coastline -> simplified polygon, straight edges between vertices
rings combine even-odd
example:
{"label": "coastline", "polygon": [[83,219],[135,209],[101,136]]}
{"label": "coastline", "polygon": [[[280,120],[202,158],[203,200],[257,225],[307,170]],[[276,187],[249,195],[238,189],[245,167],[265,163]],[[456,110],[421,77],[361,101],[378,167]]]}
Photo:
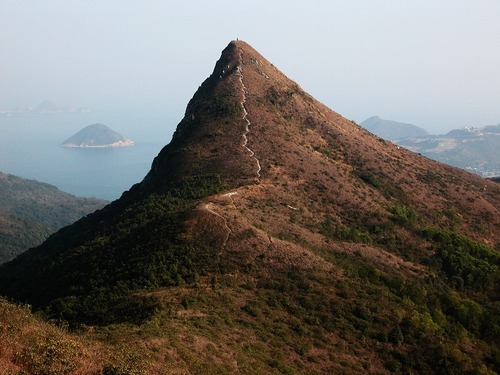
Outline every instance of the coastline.
{"label": "coastline", "polygon": [[134,142],[130,140],[123,140],[125,141],[120,141],[112,143],[113,144],[97,145],[82,144],[78,145],[69,143],[70,144],[62,144],[61,147],[68,148],[98,148],[125,147],[129,147],[134,146]]}

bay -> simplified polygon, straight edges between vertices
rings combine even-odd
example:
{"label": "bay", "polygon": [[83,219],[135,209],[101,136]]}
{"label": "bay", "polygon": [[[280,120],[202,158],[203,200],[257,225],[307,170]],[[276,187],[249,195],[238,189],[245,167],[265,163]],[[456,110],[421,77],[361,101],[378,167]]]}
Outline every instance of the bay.
{"label": "bay", "polygon": [[[176,122],[170,115],[162,113],[120,112],[91,112],[89,113],[67,113],[45,114],[20,113],[8,116],[0,116],[0,171],[51,184],[66,192],[83,197],[93,197],[112,200],[116,199],[134,184],[140,182],[150,169],[152,161],[164,145],[170,141]],[[135,146],[119,148],[64,148],[59,145],[84,127],[94,123],[102,123],[135,142]]]}

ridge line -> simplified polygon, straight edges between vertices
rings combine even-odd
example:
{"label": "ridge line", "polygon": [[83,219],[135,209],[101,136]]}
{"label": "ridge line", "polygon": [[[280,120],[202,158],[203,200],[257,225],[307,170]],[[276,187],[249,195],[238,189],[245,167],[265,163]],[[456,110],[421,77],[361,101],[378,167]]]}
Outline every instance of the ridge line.
{"label": "ridge line", "polygon": [[255,156],[255,152],[248,147],[248,138],[247,136],[250,132],[250,128],[251,122],[248,118],[248,112],[246,108],[246,95],[247,89],[243,81],[242,57],[243,52],[240,48],[239,58],[239,62],[238,66],[236,70],[236,74],[238,75],[242,90],[242,98],[241,105],[243,112],[243,118],[246,122],[245,130],[242,136],[243,140],[242,146],[249,152],[250,156],[254,158],[256,162],[257,166],[257,170],[256,172],[258,181],[262,175],[260,173],[262,169],[260,163],[259,159]]}

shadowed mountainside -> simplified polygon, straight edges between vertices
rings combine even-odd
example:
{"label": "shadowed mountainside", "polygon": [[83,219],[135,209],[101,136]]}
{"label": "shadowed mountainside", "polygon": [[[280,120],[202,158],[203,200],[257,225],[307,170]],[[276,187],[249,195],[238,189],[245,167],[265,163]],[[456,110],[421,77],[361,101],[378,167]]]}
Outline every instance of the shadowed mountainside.
{"label": "shadowed mountainside", "polygon": [[500,186],[464,171],[429,160],[375,136],[316,101],[246,43],[234,40],[226,47],[213,72],[194,95],[171,141],[156,157],[147,176],[115,202],[51,236],[45,243],[0,267],[0,293],[32,304],[50,317],[67,320],[72,326],[116,324],[97,329],[96,339],[127,343],[129,350],[140,351],[149,362],[140,365],[158,372],[173,370],[195,373],[433,373],[438,367],[443,373],[477,371],[486,374],[499,370],[498,288]]}
{"label": "shadowed mountainside", "polygon": [[53,232],[102,207],[109,202],[92,198],[80,198],[61,191],[51,185],[32,180],[28,180],[0,172],[0,264],[12,259],[17,255],[31,247],[39,245]]}

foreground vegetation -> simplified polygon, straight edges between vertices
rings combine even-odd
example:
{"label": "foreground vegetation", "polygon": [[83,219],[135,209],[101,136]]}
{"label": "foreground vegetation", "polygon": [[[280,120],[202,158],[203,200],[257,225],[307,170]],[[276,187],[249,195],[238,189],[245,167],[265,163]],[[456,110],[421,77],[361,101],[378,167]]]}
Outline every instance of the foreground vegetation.
{"label": "foreground vegetation", "polygon": [[[198,181],[187,180],[168,194],[149,196],[124,212],[120,218],[109,216],[107,225],[100,224],[99,235],[85,239],[85,233],[93,233],[94,219],[86,219],[61,233],[76,229],[82,243],[74,252],[60,252],[59,261],[64,266],[39,275],[40,286],[31,286],[30,299],[36,302],[39,316],[51,321],[52,326],[32,317],[27,306],[16,307],[3,300],[2,336],[6,346],[2,352],[3,360],[13,368],[35,373],[164,373],[312,373],[386,373],[493,374],[500,370],[500,310],[493,297],[498,289],[500,260],[498,251],[451,230],[427,227],[410,208],[392,209],[391,223],[412,232],[426,242],[433,255],[427,258],[427,270],[424,275],[409,275],[395,268],[380,267],[362,255],[365,245],[378,246],[380,231],[375,228],[349,229],[333,226],[327,217],[320,230],[326,238],[359,247],[354,253],[337,252],[325,247],[308,247],[330,264],[330,268],[313,268],[292,264],[270,269],[265,254],[245,263],[229,257],[217,263],[214,251],[220,244],[207,245],[193,240],[186,242],[186,223],[199,198],[221,191],[221,184],[217,177]],[[51,252],[67,246],[66,235],[57,235],[49,241]],[[255,229],[233,234],[236,241],[257,239]],[[87,363],[96,345],[99,349],[98,362]],[[87,254],[77,262],[79,273],[73,267],[75,254]],[[22,291],[27,287],[14,284],[13,288]],[[62,297],[54,298],[54,289]]]}
{"label": "foreground vegetation", "polygon": [[[367,263],[359,255],[329,254],[329,258],[336,268],[326,271],[288,267],[268,273],[263,260],[257,259],[238,274],[232,273],[198,277],[190,282],[181,281],[167,288],[151,288],[128,295],[135,300],[133,315],[129,305],[120,323],[97,325],[84,324],[79,320],[53,320],[51,325],[31,316],[29,306],[16,306],[1,300],[1,325],[2,359],[10,368],[31,373],[103,373],[109,374],[160,373],[195,373],[199,374],[242,373],[343,373],[347,374],[384,373],[494,374],[499,368],[500,351],[498,345],[500,316],[497,303],[488,302],[470,287],[450,288],[445,275],[424,280],[409,280],[391,272],[385,272]],[[97,298],[94,303],[102,309],[110,309]],[[136,302],[142,300],[154,302],[150,304]],[[132,316],[136,323],[126,323]]]}

